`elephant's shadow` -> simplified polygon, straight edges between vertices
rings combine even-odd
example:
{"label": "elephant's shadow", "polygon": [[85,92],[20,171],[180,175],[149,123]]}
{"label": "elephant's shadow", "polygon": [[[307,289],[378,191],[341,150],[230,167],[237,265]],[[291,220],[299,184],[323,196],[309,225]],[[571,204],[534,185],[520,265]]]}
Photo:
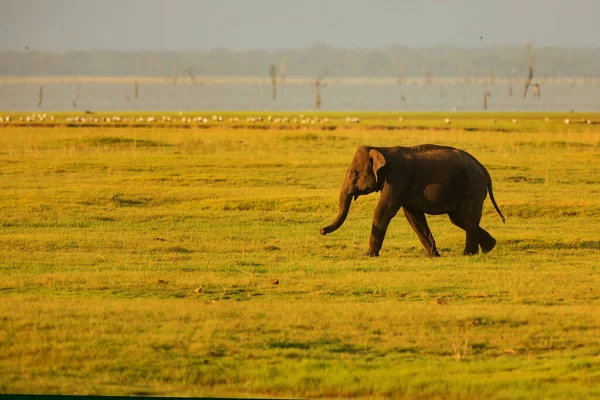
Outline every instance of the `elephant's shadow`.
{"label": "elephant's shadow", "polygon": [[[420,256],[426,256],[426,254],[421,246],[416,245],[412,245],[404,244],[406,245],[396,244],[389,244],[388,247],[388,252],[394,252],[395,254],[404,255],[409,257]],[[450,255],[454,251],[456,251],[456,248],[448,247],[438,247],[438,250],[443,253]]]}

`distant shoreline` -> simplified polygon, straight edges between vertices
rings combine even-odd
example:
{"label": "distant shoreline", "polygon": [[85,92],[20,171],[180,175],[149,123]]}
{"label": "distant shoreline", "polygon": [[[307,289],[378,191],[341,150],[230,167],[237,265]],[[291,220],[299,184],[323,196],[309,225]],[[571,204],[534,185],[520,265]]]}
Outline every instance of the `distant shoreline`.
{"label": "distant shoreline", "polygon": [[[175,82],[173,78],[140,76],[5,76],[0,78],[0,84],[4,85],[17,84],[55,84],[64,83],[125,84],[137,82],[141,84],[191,85],[218,84],[242,84],[271,85],[271,79],[266,77],[220,76],[196,76],[193,82],[190,78],[180,78]],[[429,83],[422,77],[407,77],[400,83],[398,77],[327,77],[322,81],[327,84],[356,85],[401,85],[414,86],[437,85],[455,85],[506,86],[510,85],[519,86],[524,84],[525,78],[496,78],[492,81],[487,77],[441,77],[432,77]],[[565,76],[561,77],[533,79],[542,85],[563,86],[600,85],[600,78],[595,78],[576,76]],[[315,85],[315,77],[295,76],[277,80],[277,85]]]}

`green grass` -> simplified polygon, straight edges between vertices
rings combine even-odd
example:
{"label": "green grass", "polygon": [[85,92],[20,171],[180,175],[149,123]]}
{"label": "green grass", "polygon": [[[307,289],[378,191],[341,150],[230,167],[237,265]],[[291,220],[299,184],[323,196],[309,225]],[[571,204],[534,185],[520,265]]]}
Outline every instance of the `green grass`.
{"label": "green grass", "polygon": [[[217,396],[454,398],[591,398],[600,396],[600,238],[600,125],[568,125],[543,121],[541,114],[520,114],[520,129],[505,132],[485,128],[503,115],[473,113],[443,125],[444,114],[414,114],[416,129],[381,129],[400,114],[360,114],[361,124],[326,132],[318,127],[261,130],[223,126],[210,129],[99,127],[84,128],[11,126],[0,131],[0,393],[46,393],[122,395]],[[411,145],[423,143],[452,145],[467,150],[488,167],[493,179],[496,199],[508,222],[503,224],[488,200],[481,223],[499,242],[490,254],[463,258],[464,234],[444,216],[428,217],[443,258],[429,259],[401,214],[391,224],[379,259],[364,257],[378,193],[358,199],[342,229],[323,238],[317,231],[336,216],[338,191],[347,166],[358,145]],[[548,114],[557,121],[564,116]]]}

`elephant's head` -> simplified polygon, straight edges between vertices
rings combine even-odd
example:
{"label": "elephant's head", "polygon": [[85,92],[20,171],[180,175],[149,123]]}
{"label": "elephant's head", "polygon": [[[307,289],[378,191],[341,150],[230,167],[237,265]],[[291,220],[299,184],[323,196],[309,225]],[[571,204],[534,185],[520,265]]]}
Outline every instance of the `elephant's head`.
{"label": "elephant's head", "polygon": [[351,164],[347,170],[345,179],[341,189],[339,200],[339,208],[337,216],[333,222],[320,230],[321,235],[325,235],[338,229],[344,222],[348,214],[352,198],[356,200],[358,196],[368,194],[382,189],[384,181],[384,168],[386,164],[386,160],[381,152],[373,148],[363,146],[358,149]]}

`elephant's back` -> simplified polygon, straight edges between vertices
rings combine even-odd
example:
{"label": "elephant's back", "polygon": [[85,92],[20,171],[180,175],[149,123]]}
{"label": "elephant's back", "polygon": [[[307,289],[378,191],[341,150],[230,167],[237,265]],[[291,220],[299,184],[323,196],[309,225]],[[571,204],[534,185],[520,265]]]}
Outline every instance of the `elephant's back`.
{"label": "elephant's back", "polygon": [[489,175],[484,167],[474,156],[463,150],[448,146],[444,146],[432,144],[422,144],[411,148],[413,152],[413,165],[416,167],[414,172],[418,174],[422,174],[427,170],[429,174],[436,175],[435,180],[452,181],[463,179],[473,185],[487,187],[489,179]]}
{"label": "elephant's back", "polygon": [[462,150],[451,147],[432,144],[424,144],[410,147],[411,158],[425,162],[438,162],[457,165],[465,164],[466,160],[470,155]]}

